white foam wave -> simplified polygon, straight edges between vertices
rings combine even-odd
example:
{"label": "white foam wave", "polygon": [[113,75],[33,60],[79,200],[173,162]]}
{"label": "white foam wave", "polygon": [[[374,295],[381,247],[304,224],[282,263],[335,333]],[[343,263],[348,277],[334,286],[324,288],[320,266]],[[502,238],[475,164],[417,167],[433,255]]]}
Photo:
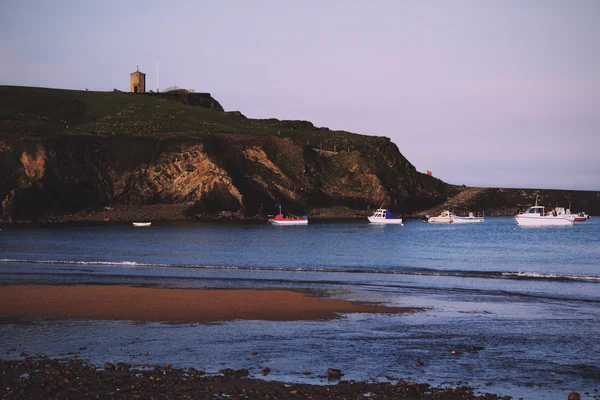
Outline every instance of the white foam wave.
{"label": "white foam wave", "polygon": [[46,264],[52,264],[75,265],[100,265],[123,266],[169,266],[168,264],[164,264],[142,263],[131,261],[84,261],[62,260],[35,260],[13,259],[0,259],[0,262],[13,263],[23,263]]}
{"label": "white foam wave", "polygon": [[463,271],[421,270],[392,270],[388,269],[380,270],[349,268],[316,268],[294,267],[226,266],[182,264],[149,263],[130,261],[106,261],[96,260],[88,261],[66,260],[43,260],[9,259],[0,259],[0,263],[26,263],[41,264],[107,266],[130,267],[159,267],[182,268],[209,269],[286,272],[324,273],[363,274],[401,275],[424,276],[437,276],[492,279],[528,279],[551,280],[563,280],[593,282],[600,282],[600,276],[590,276],[547,274],[530,272]]}
{"label": "white foam wave", "polygon": [[585,281],[600,282],[600,276],[587,276],[571,275],[551,274],[547,274],[532,272],[505,272],[501,274],[506,277],[526,278],[535,279],[541,279],[564,280],[570,280]]}

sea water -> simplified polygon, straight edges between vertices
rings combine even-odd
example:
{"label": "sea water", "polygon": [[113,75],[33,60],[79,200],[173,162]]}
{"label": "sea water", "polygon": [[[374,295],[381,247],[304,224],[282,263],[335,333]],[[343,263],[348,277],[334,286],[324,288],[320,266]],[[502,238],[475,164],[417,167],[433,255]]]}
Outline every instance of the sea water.
{"label": "sea water", "polygon": [[340,368],[347,380],[405,378],[440,386],[473,385],[478,391],[531,399],[566,398],[571,391],[600,395],[600,253],[600,220],[594,219],[567,227],[519,228],[512,218],[488,216],[482,225],[425,224],[418,220],[407,220],[404,226],[377,226],[364,221],[318,222],[303,226],[272,226],[260,223],[155,223],[149,228],[135,228],[127,224],[32,226],[4,226],[0,234],[0,279],[2,284],[107,284],[189,288],[278,288],[311,291],[330,298],[381,303],[385,305],[417,307],[422,311],[406,314],[348,314],[329,321],[234,321],[215,324],[172,324],[45,318],[0,319],[0,356],[15,359],[21,351],[58,357],[74,352],[95,364],[120,361],[142,366],[169,363],[176,367],[192,367],[216,374],[220,368],[248,368],[257,377],[264,366],[272,369],[267,379],[324,384],[327,368]]}

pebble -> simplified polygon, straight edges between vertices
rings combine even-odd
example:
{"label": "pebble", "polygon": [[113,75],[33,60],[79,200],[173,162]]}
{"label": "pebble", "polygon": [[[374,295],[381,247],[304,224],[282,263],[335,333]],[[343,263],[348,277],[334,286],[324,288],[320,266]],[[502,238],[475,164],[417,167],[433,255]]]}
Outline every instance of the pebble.
{"label": "pebble", "polygon": [[339,379],[342,375],[341,370],[332,368],[328,368],[328,376],[330,379],[333,378],[337,378]]}
{"label": "pebble", "polygon": [[104,369],[107,370],[114,371],[116,368],[114,364],[107,362],[104,365]]}
{"label": "pebble", "polygon": [[[336,385],[284,384],[249,378],[247,369],[236,370],[230,369],[222,370],[223,375],[203,377],[204,372],[191,369],[179,369],[164,365],[162,370],[134,369],[128,370],[125,363],[105,364],[105,371],[118,367],[118,372],[97,371],[93,366],[71,359],[68,363],[63,359],[43,359],[39,357],[29,357],[24,359],[14,360],[0,360],[0,385],[6,398],[103,398],[114,397],[117,393],[124,398],[162,398],[166,399],[185,398],[215,398],[215,394],[224,399],[268,399],[305,398],[320,399],[365,398],[367,393],[371,398],[386,399],[467,399],[484,398],[488,400],[509,399],[491,394],[474,397],[472,388],[437,388],[425,383],[407,382],[400,378],[397,385],[376,380],[372,383],[367,382],[341,381]],[[16,386],[14,382],[21,382],[21,376],[25,371],[29,374],[26,385]],[[342,376],[341,370],[329,368],[327,373]],[[581,396],[572,394],[569,400],[581,400]],[[262,372],[271,370],[265,367]],[[163,374],[168,369],[168,374]]]}

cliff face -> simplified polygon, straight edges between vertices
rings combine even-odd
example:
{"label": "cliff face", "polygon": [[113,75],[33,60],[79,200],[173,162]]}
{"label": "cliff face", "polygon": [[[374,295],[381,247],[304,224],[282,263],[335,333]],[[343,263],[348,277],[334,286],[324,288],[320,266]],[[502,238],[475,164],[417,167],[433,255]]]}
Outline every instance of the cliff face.
{"label": "cliff face", "polygon": [[574,211],[600,212],[600,194],[587,192],[551,193],[544,200],[547,191],[465,188],[446,184],[438,179],[419,173],[388,138],[362,135],[316,127],[308,121],[282,121],[275,119],[248,119],[238,112],[223,112],[221,105],[208,94],[179,93],[138,95],[118,92],[88,92],[38,88],[0,87],[0,221],[145,220],[201,218],[264,218],[282,206],[285,213],[315,217],[361,217],[382,205],[404,215],[417,215],[446,208],[456,211],[482,211],[509,215],[535,201],[536,193],[548,205],[566,206],[571,199]]}
{"label": "cliff face", "polygon": [[[4,138],[0,143],[0,163],[7,179],[0,183],[3,221],[45,221],[79,219],[126,219],[132,215],[149,218],[234,217],[246,218],[274,212],[280,203],[286,212],[296,214],[317,214],[314,210],[340,207],[347,210],[347,215],[363,214],[383,203],[400,212],[412,212],[415,206],[434,202],[447,196],[451,187],[417,172],[401,155],[389,140],[380,140],[362,151],[324,152],[288,138],[215,134],[199,137],[120,137],[64,136],[41,138],[22,137]],[[158,205],[176,205],[170,213]]]}

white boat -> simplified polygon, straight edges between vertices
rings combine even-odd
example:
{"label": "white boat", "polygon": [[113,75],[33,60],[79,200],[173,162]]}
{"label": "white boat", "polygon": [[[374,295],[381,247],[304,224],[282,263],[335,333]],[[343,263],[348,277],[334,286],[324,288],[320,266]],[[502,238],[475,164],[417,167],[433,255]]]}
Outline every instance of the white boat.
{"label": "white boat", "polygon": [[136,227],[149,227],[151,226],[151,222],[133,222],[133,226]]}
{"label": "white boat", "polygon": [[403,226],[402,219],[390,211],[386,209],[377,209],[372,216],[368,217],[369,222],[375,224],[398,224]]}
{"label": "white boat", "polygon": [[466,217],[451,215],[451,219],[450,223],[458,224],[477,223],[483,223],[484,221],[484,217],[476,217],[473,212],[469,212],[469,216],[467,217]]}
{"label": "white boat", "polygon": [[451,223],[453,214],[450,211],[446,210],[439,215],[441,216],[434,217],[430,217],[429,215],[425,215],[424,222],[433,223]]}
{"label": "white boat", "polygon": [[537,206],[537,200],[536,205],[531,207],[525,212],[514,217],[518,225],[525,226],[573,226],[576,216],[568,214],[559,214],[555,208],[552,213],[545,214],[545,206]]}

